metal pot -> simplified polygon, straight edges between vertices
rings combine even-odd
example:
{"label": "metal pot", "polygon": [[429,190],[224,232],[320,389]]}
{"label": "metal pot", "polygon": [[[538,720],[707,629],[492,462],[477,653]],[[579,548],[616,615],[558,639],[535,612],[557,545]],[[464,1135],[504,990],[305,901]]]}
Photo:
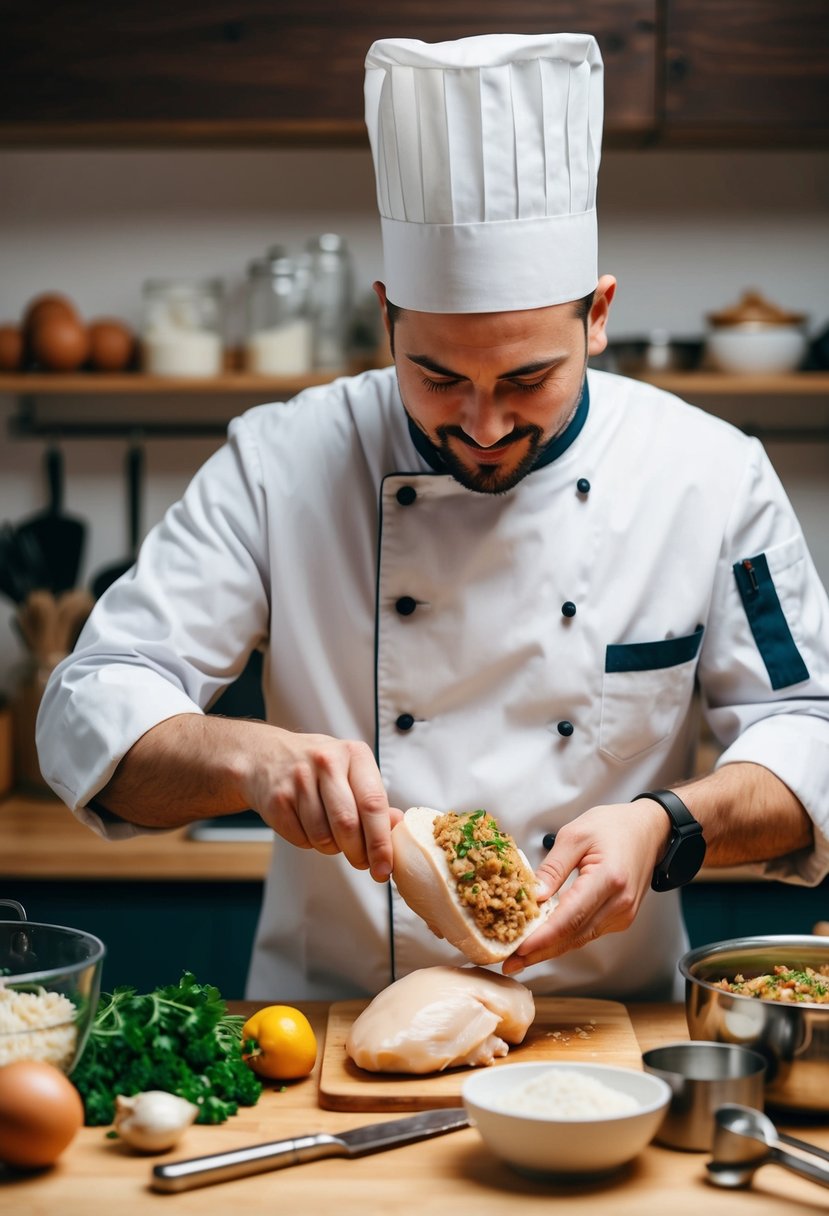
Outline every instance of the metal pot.
{"label": "metal pot", "polygon": [[776,964],[800,969],[829,967],[829,938],[793,935],[746,937],[711,944],[688,951],[679,962],[679,969],[685,980],[685,1003],[688,1028],[691,1039],[737,1044],[758,1051],[767,1061],[766,1102],[785,1108],[829,1112],[829,1004],[772,1001],[729,992],[717,986],[718,981],[740,974],[746,979],[771,972]]}

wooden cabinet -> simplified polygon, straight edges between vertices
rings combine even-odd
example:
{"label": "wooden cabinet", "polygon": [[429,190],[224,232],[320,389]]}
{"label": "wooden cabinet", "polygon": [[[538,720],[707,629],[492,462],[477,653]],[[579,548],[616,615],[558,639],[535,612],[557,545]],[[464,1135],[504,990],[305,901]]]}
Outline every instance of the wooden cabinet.
{"label": "wooden cabinet", "polygon": [[825,0],[738,0],[667,0],[665,11],[664,116],[661,132],[666,142],[809,145],[826,145],[829,128],[829,9]]}
{"label": "wooden cabinet", "polygon": [[4,4],[0,56],[0,143],[75,142],[310,142],[365,143],[363,116],[363,64],[368,47],[379,37],[402,36],[437,41],[495,31],[587,30],[597,35],[607,62],[606,120],[609,140],[653,133],[657,109],[655,65],[658,0],[418,0],[402,0],[382,9],[366,0],[235,0],[179,0],[175,5],[154,0],[122,0],[107,7],[84,0],[68,5],[62,0],[9,0]]}
{"label": "wooden cabinet", "polygon": [[5,0],[0,45],[0,145],[142,144],[289,144],[366,145],[362,89],[364,56],[374,39],[393,35],[437,41],[490,32],[588,31],[597,37],[606,63],[605,145],[825,147],[829,136],[829,17],[826,0],[514,0],[401,0],[382,10],[365,0],[180,0],[174,5],[156,0],[122,0],[106,7],[89,0]]}

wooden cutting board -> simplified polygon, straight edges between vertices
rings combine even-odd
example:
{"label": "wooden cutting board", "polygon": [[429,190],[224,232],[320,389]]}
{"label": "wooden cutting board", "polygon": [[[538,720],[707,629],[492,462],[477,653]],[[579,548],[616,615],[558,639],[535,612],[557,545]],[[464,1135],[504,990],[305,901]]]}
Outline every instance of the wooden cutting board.
{"label": "wooden cutting board", "polygon": [[[330,1007],[320,1071],[319,1103],[325,1109],[349,1111],[411,1111],[461,1105],[461,1085],[471,1069],[464,1067],[424,1076],[372,1073],[359,1068],[346,1056],[345,1041],[352,1023],[369,1002],[365,1000],[336,1002]],[[641,1069],[641,1051],[625,1006],[613,1001],[585,998],[536,997],[536,1017],[522,1044],[512,1047],[508,1055],[493,1065],[544,1060],[602,1063]]]}

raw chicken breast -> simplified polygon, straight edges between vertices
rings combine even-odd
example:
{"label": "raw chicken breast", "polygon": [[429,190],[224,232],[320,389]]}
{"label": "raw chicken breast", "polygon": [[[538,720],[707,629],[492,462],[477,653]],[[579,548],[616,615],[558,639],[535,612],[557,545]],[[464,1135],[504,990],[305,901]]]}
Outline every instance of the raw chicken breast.
{"label": "raw chicken breast", "polygon": [[435,966],[414,971],[381,991],[353,1023],[345,1044],[348,1056],[361,1068],[371,1071],[423,1074],[463,1065],[474,1066],[488,1065],[508,1053],[509,1045],[521,1043],[535,1015],[534,999],[529,989],[514,979],[476,967]]}

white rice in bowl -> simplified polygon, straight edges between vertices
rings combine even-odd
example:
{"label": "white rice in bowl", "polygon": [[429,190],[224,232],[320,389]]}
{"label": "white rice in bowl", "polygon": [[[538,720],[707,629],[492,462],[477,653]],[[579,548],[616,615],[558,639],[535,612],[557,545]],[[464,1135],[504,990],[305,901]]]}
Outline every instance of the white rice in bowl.
{"label": "white rice in bowl", "polygon": [[65,1070],[74,1056],[77,1042],[77,1029],[74,1023],[77,1011],[72,1001],[61,993],[47,991],[42,988],[32,991],[19,991],[3,986],[0,981],[0,1066],[22,1059],[45,1061]]}
{"label": "white rice in bowl", "polygon": [[504,1093],[499,1099],[498,1106],[503,1112],[523,1116],[535,1116],[563,1120],[573,1120],[610,1117],[635,1113],[641,1108],[633,1097],[605,1084],[589,1074],[566,1069],[546,1071]]}

